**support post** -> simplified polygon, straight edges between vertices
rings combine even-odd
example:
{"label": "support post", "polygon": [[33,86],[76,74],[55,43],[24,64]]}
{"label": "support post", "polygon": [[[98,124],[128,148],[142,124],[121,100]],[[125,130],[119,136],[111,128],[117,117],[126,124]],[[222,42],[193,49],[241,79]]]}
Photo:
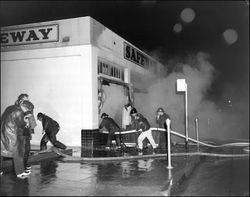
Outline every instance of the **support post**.
{"label": "support post", "polygon": [[[195,121],[196,135],[196,140],[199,141],[199,131],[198,122],[198,118],[196,118]],[[199,147],[199,143],[197,141],[197,150],[200,151]]]}
{"label": "support post", "polygon": [[186,84],[185,99],[185,135],[186,137],[185,142],[186,150],[188,150],[188,109],[187,94],[187,84]]}
{"label": "support post", "polygon": [[171,166],[171,146],[170,135],[171,129],[170,131],[170,126],[171,120],[170,119],[166,119],[167,131],[168,138],[167,136],[168,142],[167,141],[168,145],[168,164],[167,168],[170,169],[174,168]]}

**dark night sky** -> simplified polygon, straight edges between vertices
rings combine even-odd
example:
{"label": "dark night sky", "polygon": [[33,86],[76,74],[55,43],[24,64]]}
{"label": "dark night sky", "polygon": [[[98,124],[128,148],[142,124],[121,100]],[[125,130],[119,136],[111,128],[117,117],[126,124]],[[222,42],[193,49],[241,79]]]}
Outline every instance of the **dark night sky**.
{"label": "dark night sky", "polygon": [[[184,57],[191,53],[204,52],[210,55],[210,63],[218,70],[219,74],[212,88],[211,95],[216,95],[218,96],[225,84],[231,84],[241,89],[248,98],[249,80],[249,1],[165,1],[1,1],[1,9],[0,14],[1,26],[5,26],[70,18],[86,16],[90,16],[97,20],[110,29],[142,50],[160,52],[161,61],[164,65],[169,60],[178,57]],[[233,44],[227,44],[223,38],[222,34],[227,28],[232,28],[237,32],[238,38]],[[181,20],[180,14],[184,8],[191,8],[196,13],[193,22],[187,23]],[[179,22],[182,26],[182,31],[178,33],[173,32],[173,26]]]}

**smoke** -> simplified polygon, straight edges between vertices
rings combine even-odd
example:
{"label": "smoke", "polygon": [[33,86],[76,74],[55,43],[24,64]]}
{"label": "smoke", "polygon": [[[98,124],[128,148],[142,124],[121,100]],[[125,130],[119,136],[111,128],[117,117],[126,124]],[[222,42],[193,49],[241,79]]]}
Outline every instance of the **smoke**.
{"label": "smoke", "polygon": [[[123,87],[115,84],[110,83],[109,86],[103,86],[103,89],[105,93],[104,99],[105,101],[102,109],[100,115],[104,112],[108,114],[110,117],[114,119],[117,124],[121,126],[122,122],[122,110],[123,106],[127,103],[127,99],[125,93],[125,91]],[[101,121],[101,119],[98,120]]]}
{"label": "smoke", "polygon": [[[156,127],[155,118],[155,114],[158,107],[163,107],[167,114],[169,114],[171,118],[172,130],[184,134],[185,132],[185,98],[184,93],[178,93],[176,90],[176,79],[186,79],[187,88],[189,136],[195,138],[196,134],[195,125],[195,119],[198,118],[199,130],[200,139],[214,139],[224,141],[241,138],[247,139],[249,138],[248,107],[248,102],[236,97],[232,103],[220,100],[216,102],[208,99],[208,93],[211,88],[212,84],[216,77],[217,70],[209,63],[209,55],[201,52],[200,52],[195,55],[190,55],[183,63],[172,61],[172,65],[166,67],[170,68],[165,76],[162,76],[162,72],[155,75],[153,80],[146,79],[141,82],[141,86],[148,84],[144,88],[147,92],[135,92],[135,106],[141,114],[143,114],[149,121],[152,127]],[[238,87],[228,86],[222,94],[223,96],[228,95],[229,89],[232,93],[237,90]],[[174,141],[182,141],[184,140],[174,137]],[[242,91],[238,90],[239,95],[240,97]]]}

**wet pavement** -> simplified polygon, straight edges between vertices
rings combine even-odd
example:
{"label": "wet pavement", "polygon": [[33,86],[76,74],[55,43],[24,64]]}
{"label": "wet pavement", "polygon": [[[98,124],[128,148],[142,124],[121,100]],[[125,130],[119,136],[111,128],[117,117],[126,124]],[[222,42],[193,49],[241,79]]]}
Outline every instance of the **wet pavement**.
{"label": "wet pavement", "polygon": [[56,195],[61,196],[68,195],[72,196],[87,195],[114,196],[127,195],[160,195],[161,186],[167,178],[166,162],[163,160],[152,160],[150,159],[145,161],[144,160],[104,163],[95,164],[81,163],[64,163],[59,160],[55,161],[44,161],[36,165],[32,165],[32,172],[29,178],[24,179],[24,180],[16,178],[15,174],[9,173],[2,175],[1,180],[1,196],[5,195],[8,196],[20,195],[25,196],[38,196]]}
{"label": "wet pavement", "polygon": [[184,182],[179,190],[175,195],[180,196],[249,196],[249,158],[227,158],[219,159],[214,157],[212,158],[208,158],[203,162],[199,165],[192,175],[187,179]]}
{"label": "wet pavement", "polygon": [[[167,169],[167,158],[155,159],[146,159],[112,162],[101,162],[95,163],[85,162],[68,163],[60,159],[43,161],[32,165],[32,171],[28,178],[24,179],[19,179],[12,173],[4,173],[1,177],[1,196],[46,196],[50,195],[65,196],[159,196],[181,194],[196,195],[195,191],[179,190],[183,185],[187,184],[188,177],[192,177],[192,172],[196,171],[198,164],[203,163],[208,167],[212,166],[206,170],[208,178],[214,177],[216,173],[213,170],[217,167],[210,164],[204,156],[181,156],[172,158],[172,170]],[[231,174],[232,176],[217,178],[219,183],[239,175],[236,172]],[[234,164],[239,168],[250,167],[248,163],[243,165],[239,162]],[[173,152],[184,152],[183,147],[173,148]],[[79,150],[74,150],[73,155],[80,156]],[[194,177],[201,183],[204,177]],[[196,182],[188,181],[195,189]],[[188,149],[190,152],[195,151],[196,147]],[[106,156],[110,156],[111,152],[107,152]],[[98,156],[97,152],[91,154]],[[231,185],[225,184],[225,188]],[[250,182],[244,181],[245,184]],[[150,152],[143,154],[150,154]],[[102,152],[99,156],[104,154]],[[214,173],[209,174],[210,171]],[[241,187],[236,185],[235,187]],[[188,193],[182,193],[186,191]],[[231,164],[226,165],[230,166]]]}

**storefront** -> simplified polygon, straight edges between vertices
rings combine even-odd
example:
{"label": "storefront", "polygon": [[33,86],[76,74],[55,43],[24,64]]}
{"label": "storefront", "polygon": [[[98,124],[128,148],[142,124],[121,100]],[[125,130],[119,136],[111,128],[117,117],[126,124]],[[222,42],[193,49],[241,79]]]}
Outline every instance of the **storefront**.
{"label": "storefront", "polygon": [[[90,132],[98,130],[101,112],[107,113],[116,120],[120,126],[122,123],[122,108],[129,100],[133,101],[133,90],[140,90],[140,78],[151,78],[153,72],[149,72],[148,69],[152,70],[161,68],[160,64],[152,58],[89,16],[77,18],[21,25],[11,26],[1,28],[1,114],[6,107],[14,103],[20,93],[27,93],[31,101],[35,106],[34,113],[42,112],[46,114],[59,122],[61,129],[57,136],[59,140],[69,146],[81,146],[83,138],[82,131],[86,131]],[[39,144],[42,137],[42,127],[39,121],[31,142],[33,144]]]}

